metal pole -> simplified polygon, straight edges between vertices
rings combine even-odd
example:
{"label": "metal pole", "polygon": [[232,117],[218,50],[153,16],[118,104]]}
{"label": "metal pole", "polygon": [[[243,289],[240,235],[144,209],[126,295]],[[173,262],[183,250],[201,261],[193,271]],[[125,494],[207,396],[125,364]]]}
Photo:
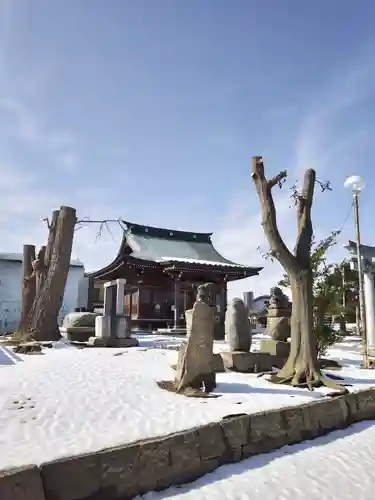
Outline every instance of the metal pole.
{"label": "metal pole", "polygon": [[359,288],[360,321],[361,331],[363,346],[363,360],[364,368],[369,368],[368,352],[367,345],[366,324],[365,303],[364,292],[364,288],[360,247],[360,233],[359,216],[359,212],[358,193],[353,193],[354,201],[354,209],[356,232],[357,257]]}
{"label": "metal pole", "polygon": [[342,281],[342,292],[343,290],[342,299],[342,306],[344,310],[346,307],[346,289],[345,270],[345,265],[344,263],[341,267]]}

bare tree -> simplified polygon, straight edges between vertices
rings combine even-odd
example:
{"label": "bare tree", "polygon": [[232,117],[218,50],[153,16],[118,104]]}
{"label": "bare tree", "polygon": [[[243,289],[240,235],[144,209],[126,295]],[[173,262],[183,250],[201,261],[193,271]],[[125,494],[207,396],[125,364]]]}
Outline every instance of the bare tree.
{"label": "bare tree", "polygon": [[290,280],[292,297],[291,344],[290,354],[285,365],[271,380],[281,383],[289,383],[294,386],[307,386],[310,390],[323,384],[344,394],[347,390],[323,376],[317,357],[317,341],[314,327],[313,306],[313,279],[311,261],[311,249],[313,233],[311,214],[316,178],[316,170],[310,169],[305,171],[302,190],[296,198],[298,234],[294,254],[286,246],[280,234],[277,226],[276,211],[271,190],[276,184],[280,186],[287,175],[287,171],[282,171],[270,180],[265,177],[263,158],[256,155],[252,161],[252,177],[260,200],[262,225],[269,244],[272,257],[278,260],[285,270]]}
{"label": "bare tree", "polygon": [[53,212],[51,223],[46,219],[49,231],[47,247],[42,247],[33,263],[33,270],[32,274],[35,280],[36,293],[33,303],[28,312],[27,317],[23,315],[22,328],[17,334],[26,339],[33,339],[38,341],[51,340],[56,340],[60,338],[60,333],[57,324],[58,315],[62,304],[66,282],[69,270],[75,225],[77,221],[75,208],[63,206],[58,210]]}
{"label": "bare tree", "polygon": [[22,286],[21,309],[21,315],[18,330],[18,335],[22,336],[27,325],[27,319],[35,298],[36,292],[36,276],[33,268],[33,264],[35,260],[35,245],[23,245],[23,275]]}

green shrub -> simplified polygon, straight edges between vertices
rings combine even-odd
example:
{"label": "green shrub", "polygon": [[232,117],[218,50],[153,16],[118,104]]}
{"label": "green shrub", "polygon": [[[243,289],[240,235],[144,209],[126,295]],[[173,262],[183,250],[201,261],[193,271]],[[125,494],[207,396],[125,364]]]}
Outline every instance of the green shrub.
{"label": "green shrub", "polygon": [[317,354],[319,358],[325,355],[329,347],[330,347],[342,339],[342,334],[339,332],[333,329],[328,325],[324,325],[316,329],[317,341]]}

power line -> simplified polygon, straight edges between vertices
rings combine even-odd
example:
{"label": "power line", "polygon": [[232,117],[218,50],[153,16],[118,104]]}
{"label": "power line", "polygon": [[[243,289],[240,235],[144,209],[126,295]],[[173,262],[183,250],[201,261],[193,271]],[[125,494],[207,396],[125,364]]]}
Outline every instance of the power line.
{"label": "power line", "polygon": [[341,233],[347,221],[348,220],[354,206],[354,200],[352,200],[352,202],[350,206],[349,210],[345,218],[338,231],[337,231],[339,235]]}

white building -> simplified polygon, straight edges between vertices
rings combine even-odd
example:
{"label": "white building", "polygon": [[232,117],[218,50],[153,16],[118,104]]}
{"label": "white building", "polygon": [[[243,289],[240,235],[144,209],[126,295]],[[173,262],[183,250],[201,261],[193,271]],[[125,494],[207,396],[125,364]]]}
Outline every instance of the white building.
{"label": "white building", "polygon": [[[15,331],[19,324],[21,305],[22,279],[22,254],[13,253],[9,254],[4,253],[0,253],[0,332],[11,332]],[[85,286],[82,287],[82,283],[85,283],[84,274],[84,267],[83,263],[74,259],[71,263],[65,289],[63,304],[59,316],[59,324],[67,313],[74,311],[78,307],[84,307],[87,302],[87,297],[85,298]]]}

